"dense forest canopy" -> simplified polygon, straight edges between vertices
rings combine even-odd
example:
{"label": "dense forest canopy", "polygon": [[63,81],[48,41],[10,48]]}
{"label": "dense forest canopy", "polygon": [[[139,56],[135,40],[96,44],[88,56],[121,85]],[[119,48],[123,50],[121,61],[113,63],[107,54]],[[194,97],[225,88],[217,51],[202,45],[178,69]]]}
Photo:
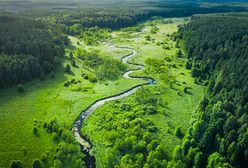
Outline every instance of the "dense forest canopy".
{"label": "dense forest canopy", "polygon": [[57,64],[60,57],[64,55],[64,47],[68,42],[67,37],[63,35],[62,28],[59,27],[52,24],[41,21],[36,21],[32,19],[18,17],[4,16],[4,15],[0,17],[0,60],[0,87],[5,87],[14,84],[23,83],[24,81],[31,80],[32,77],[38,77],[44,74],[49,73],[55,70]]}
{"label": "dense forest canopy", "polygon": [[[247,95],[248,91],[248,73],[247,69],[248,57],[247,47],[248,41],[248,13],[239,14],[232,13],[228,14],[204,15],[195,15],[187,25],[181,27],[179,35],[187,52],[189,61],[193,65],[192,70],[192,75],[196,77],[200,81],[207,80],[208,84],[207,94],[205,96],[199,107],[197,116],[193,125],[188,134],[184,139],[184,143],[180,147],[183,151],[182,156],[177,160],[187,160],[186,165],[190,167],[196,164],[200,167],[208,166],[209,167],[247,167],[248,159],[248,124],[248,117],[247,113],[248,107],[248,99]],[[202,160],[198,160],[200,155]]]}

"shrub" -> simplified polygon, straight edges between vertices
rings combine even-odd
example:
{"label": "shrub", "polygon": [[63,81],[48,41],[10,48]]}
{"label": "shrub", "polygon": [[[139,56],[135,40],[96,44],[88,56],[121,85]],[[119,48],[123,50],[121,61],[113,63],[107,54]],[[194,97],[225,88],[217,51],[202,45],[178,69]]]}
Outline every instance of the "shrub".
{"label": "shrub", "polygon": [[25,91],[25,89],[23,85],[21,84],[19,84],[18,87],[18,92],[21,93]]}
{"label": "shrub", "polygon": [[38,128],[36,127],[34,127],[33,130],[34,135],[38,135]]}
{"label": "shrub", "polygon": [[32,166],[34,168],[42,168],[42,164],[40,160],[38,159],[37,159],[33,161]]}
{"label": "shrub", "polygon": [[71,63],[73,67],[77,67],[76,62],[75,60],[72,60]]}
{"label": "shrub", "polygon": [[156,108],[153,106],[146,106],[145,105],[144,110],[147,114],[156,114],[157,112]]}
{"label": "shrub", "polygon": [[192,66],[190,62],[188,60],[186,64],[186,69],[191,69]]}
{"label": "shrub", "polygon": [[89,77],[88,75],[84,75],[83,77],[86,81],[87,79],[88,81]]}
{"label": "shrub", "polygon": [[11,168],[22,168],[23,167],[23,163],[19,160],[12,160],[10,167]]}
{"label": "shrub", "polygon": [[54,132],[53,135],[53,140],[54,142],[58,142],[59,141],[59,137],[57,133]]}
{"label": "shrub", "polygon": [[183,93],[190,94],[192,93],[188,90],[192,88],[190,87],[185,87],[183,91],[185,92]]}
{"label": "shrub", "polygon": [[65,68],[65,72],[68,73],[72,72],[71,71],[71,68],[69,64],[67,64]]}
{"label": "shrub", "polygon": [[97,83],[97,79],[94,77],[92,77],[88,80],[92,83]]}
{"label": "shrub", "polygon": [[70,84],[67,82],[65,82],[64,85],[64,87],[69,87]]}
{"label": "shrub", "polygon": [[72,60],[74,59],[73,54],[71,51],[69,55],[71,61]]}
{"label": "shrub", "polygon": [[175,131],[175,135],[179,138],[182,138],[184,135],[183,134],[180,126],[178,126]]}
{"label": "shrub", "polygon": [[176,54],[176,57],[181,58],[183,57],[183,54],[181,50],[178,50]]}

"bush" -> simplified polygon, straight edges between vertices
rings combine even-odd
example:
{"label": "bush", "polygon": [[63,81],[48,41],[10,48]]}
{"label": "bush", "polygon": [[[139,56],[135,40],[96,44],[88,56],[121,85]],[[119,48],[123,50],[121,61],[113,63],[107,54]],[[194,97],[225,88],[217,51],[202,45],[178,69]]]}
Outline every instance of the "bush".
{"label": "bush", "polygon": [[190,62],[188,60],[186,64],[186,69],[191,69],[192,66]]}
{"label": "bush", "polygon": [[38,159],[37,159],[33,161],[32,166],[34,168],[42,168],[42,164],[40,160]]}
{"label": "bush", "polygon": [[73,67],[77,67],[76,62],[75,60],[72,60],[71,63]]}
{"label": "bush", "polygon": [[176,54],[176,57],[181,58],[183,57],[183,54],[181,50],[178,50]]}
{"label": "bush", "polygon": [[175,135],[179,138],[182,138],[184,135],[183,134],[180,126],[178,126],[175,131]]}
{"label": "bush", "polygon": [[59,137],[57,133],[53,133],[53,140],[54,142],[58,142],[59,141]]}
{"label": "bush", "polygon": [[65,72],[68,73],[72,72],[71,71],[71,68],[69,64],[67,64],[65,68]]}
{"label": "bush", "polygon": [[34,127],[33,130],[34,135],[38,135],[38,128],[36,127]]}
{"label": "bush", "polygon": [[74,59],[73,53],[71,51],[69,55],[71,61],[72,60]]}
{"label": "bush", "polygon": [[94,77],[92,77],[88,80],[92,83],[97,83],[97,79]]}
{"label": "bush", "polygon": [[19,84],[18,87],[18,92],[21,93],[25,91],[25,89],[23,85],[21,84]]}
{"label": "bush", "polygon": [[23,167],[23,163],[19,160],[13,160],[11,163],[10,168],[22,168]]}

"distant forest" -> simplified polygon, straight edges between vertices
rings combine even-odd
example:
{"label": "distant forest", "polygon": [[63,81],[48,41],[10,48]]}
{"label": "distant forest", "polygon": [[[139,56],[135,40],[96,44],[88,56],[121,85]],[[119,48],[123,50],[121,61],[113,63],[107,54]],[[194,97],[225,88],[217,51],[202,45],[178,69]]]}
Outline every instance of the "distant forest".
{"label": "distant forest", "polygon": [[59,8],[51,10],[49,9],[42,9],[26,10],[15,13],[6,11],[2,11],[0,17],[0,57],[1,61],[0,72],[0,87],[3,88],[15,84],[19,84],[30,80],[35,77],[43,78],[43,76],[54,71],[59,63],[60,57],[64,56],[64,45],[68,45],[68,39],[64,34],[66,33],[70,35],[80,35],[85,31],[87,27],[95,27],[113,29],[117,29],[137,24],[137,23],[153,17],[174,17],[189,16],[196,13],[207,13],[233,11],[242,11],[247,9],[240,7],[215,6],[207,8],[203,8],[197,5],[187,4],[182,5],[162,4],[158,8],[158,3],[156,3],[150,7],[146,6],[140,9],[130,8],[100,8],[90,9],[80,8],[71,10],[66,8],[62,10]]}

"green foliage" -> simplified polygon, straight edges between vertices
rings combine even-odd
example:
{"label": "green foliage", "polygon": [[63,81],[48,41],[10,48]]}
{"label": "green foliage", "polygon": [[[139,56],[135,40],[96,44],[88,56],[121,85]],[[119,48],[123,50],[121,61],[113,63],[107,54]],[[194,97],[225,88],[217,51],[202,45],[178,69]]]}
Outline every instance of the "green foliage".
{"label": "green foliage", "polygon": [[23,85],[21,84],[20,84],[16,87],[18,87],[18,92],[21,93],[25,91],[25,89]]}
{"label": "green foliage", "polygon": [[41,160],[37,159],[33,161],[32,166],[34,168],[42,168],[42,164]]}
{"label": "green foliage", "polygon": [[23,168],[23,163],[19,160],[13,160],[10,165],[10,168]]}
{"label": "green foliage", "polygon": [[72,72],[71,71],[71,68],[69,64],[67,64],[65,68],[65,72],[68,73]]}
{"label": "green foliage", "polygon": [[83,160],[85,156],[81,152],[80,146],[78,144],[69,129],[69,127],[65,125],[60,125],[55,119],[48,122],[44,122],[43,127],[45,131],[53,136],[53,138],[54,142],[59,145],[57,145],[55,153],[51,152],[46,153],[48,154],[43,154],[42,161],[42,165],[44,165],[44,167],[49,167],[53,166],[58,167],[71,167],[75,168],[80,167],[85,167],[84,162]]}
{"label": "green foliage", "polygon": [[[181,58],[183,57],[183,54],[181,50],[178,50],[176,54],[176,57]],[[186,68],[188,69],[187,66]]]}
{"label": "green foliage", "polygon": [[[207,92],[199,107],[196,120],[189,131],[189,137],[197,143],[192,144],[186,141],[182,145],[184,157],[182,161],[186,158],[188,161],[187,166],[203,167],[201,165],[211,168],[218,167],[247,167],[247,153],[248,145],[244,145],[244,140],[247,134],[247,96],[243,93],[247,93],[248,87],[246,81],[248,73],[246,66],[248,61],[247,52],[248,36],[247,38],[248,28],[248,16],[245,12],[241,15],[232,13],[224,15],[217,14],[193,17],[191,21],[186,25],[180,28],[179,35],[185,48],[189,57],[187,68],[192,65],[192,76],[197,77],[197,83],[202,83],[202,80],[207,80],[208,85]],[[203,162],[208,158],[208,163]],[[222,28],[224,25],[225,29]]]}
{"label": "green foliage", "polygon": [[37,136],[38,134],[38,128],[35,126],[33,129],[33,134]]}
{"label": "green foliage", "polygon": [[175,131],[175,135],[179,138],[183,138],[184,135],[182,131],[180,126],[179,126],[177,127],[176,127]]}
{"label": "green foliage", "polygon": [[150,31],[151,34],[156,34],[159,30],[160,29],[156,26],[153,26]]}
{"label": "green foliage", "polygon": [[63,35],[63,33],[60,27],[53,24],[47,23],[43,21],[37,21],[34,19],[21,17],[5,16],[1,16],[0,27],[0,83],[0,87],[4,87],[20,83],[31,80],[33,78],[38,77],[42,71],[49,73],[55,69],[55,56],[63,56],[65,51],[63,46],[68,43],[67,37]]}
{"label": "green foliage", "polygon": [[[154,138],[154,134],[157,130],[153,122],[152,123],[149,119],[145,119],[144,115],[140,112],[136,112],[138,106],[140,111],[142,110],[142,105],[140,108],[138,104],[132,104],[127,102],[123,103],[110,102],[115,105],[110,108],[106,107],[101,113],[105,113],[98,116],[101,118],[95,124],[95,129],[100,130],[105,132],[104,136],[101,138],[105,141],[104,145],[107,151],[111,151],[111,154],[105,153],[99,158],[100,163],[99,164],[104,167],[113,167],[118,165],[123,166],[140,167],[147,166],[155,166],[162,167],[166,165],[168,157],[165,151],[165,147],[161,144],[160,144],[155,140],[151,140]],[[126,108],[128,103],[129,107],[130,108]],[[93,143],[95,141],[93,136]],[[137,107],[134,109],[131,107]],[[108,122],[101,122],[106,121]]]}
{"label": "green foliage", "polygon": [[197,152],[194,159],[194,164],[195,168],[201,168],[202,166],[203,164],[204,166],[204,158],[202,152]]}
{"label": "green foliage", "polygon": [[152,58],[148,58],[145,62],[147,65],[146,69],[145,70],[145,74],[146,74],[153,77],[157,78],[162,81],[165,85],[167,85],[171,87],[174,85],[175,81],[175,77],[171,72],[171,71],[168,66],[166,66],[164,61],[162,60]]}
{"label": "green foliage", "polygon": [[208,163],[207,168],[214,168],[219,167],[228,168],[232,168],[232,166],[228,163],[227,163],[223,157],[217,152],[216,152],[212,154],[211,154],[208,159]]}
{"label": "green foliage", "polygon": [[82,60],[84,65],[85,66],[91,69],[95,72],[96,78],[94,77],[88,79],[93,83],[97,82],[97,79],[101,80],[108,79],[112,79],[110,80],[116,79],[126,70],[126,66],[120,61],[112,58],[111,57],[101,56],[99,55],[99,51],[97,50],[92,50],[88,51],[84,49],[78,48],[75,53],[76,57]]}
{"label": "green foliage", "polygon": [[173,153],[173,160],[179,160],[183,158],[182,156],[182,152],[181,145],[180,147],[179,145],[175,147]]}
{"label": "green foliage", "polygon": [[86,28],[82,29],[81,34],[80,33],[79,38],[83,40],[87,45],[95,45],[100,43],[101,42],[106,40],[111,37],[109,32],[111,31],[107,29],[101,29],[97,27],[92,27],[94,28]]}

